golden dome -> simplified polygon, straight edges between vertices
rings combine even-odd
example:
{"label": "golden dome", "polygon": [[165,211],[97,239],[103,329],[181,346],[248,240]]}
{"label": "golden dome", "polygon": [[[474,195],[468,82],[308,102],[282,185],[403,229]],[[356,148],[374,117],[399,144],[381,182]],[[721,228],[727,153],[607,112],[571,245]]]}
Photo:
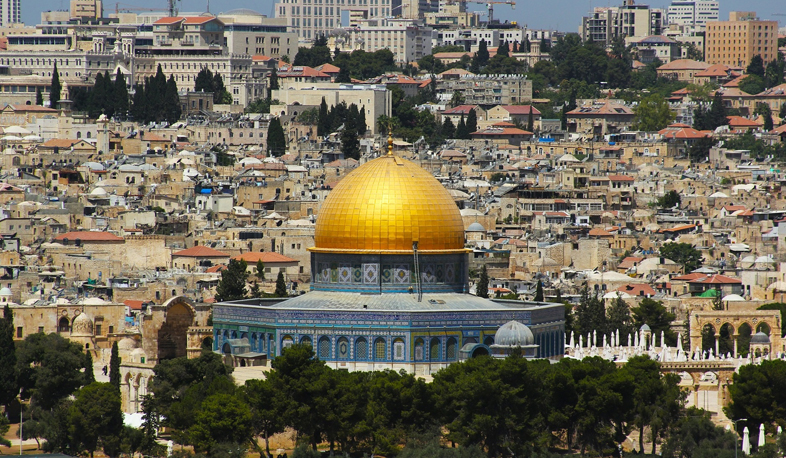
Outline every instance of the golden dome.
{"label": "golden dome", "polygon": [[310,251],[344,253],[378,253],[395,254],[412,253],[412,243],[418,241],[418,251],[426,253],[464,253],[464,229],[459,209],[445,188],[429,173],[414,163],[394,155],[386,155],[370,161],[348,174],[329,194],[319,211],[315,233],[315,247]]}

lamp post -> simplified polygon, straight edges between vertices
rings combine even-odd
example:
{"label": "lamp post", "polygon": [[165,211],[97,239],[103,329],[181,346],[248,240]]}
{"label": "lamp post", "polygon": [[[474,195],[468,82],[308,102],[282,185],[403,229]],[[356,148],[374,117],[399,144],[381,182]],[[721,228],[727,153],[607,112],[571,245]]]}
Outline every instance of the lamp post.
{"label": "lamp post", "polygon": [[[741,419],[733,420],[732,421],[732,422],[735,426],[734,430],[735,429],[734,433],[737,434],[736,428],[736,424],[741,421],[747,421],[747,418],[739,418]],[[735,438],[735,458],[737,458],[738,451],[737,453],[737,451],[739,447],[738,444],[739,440]]]}

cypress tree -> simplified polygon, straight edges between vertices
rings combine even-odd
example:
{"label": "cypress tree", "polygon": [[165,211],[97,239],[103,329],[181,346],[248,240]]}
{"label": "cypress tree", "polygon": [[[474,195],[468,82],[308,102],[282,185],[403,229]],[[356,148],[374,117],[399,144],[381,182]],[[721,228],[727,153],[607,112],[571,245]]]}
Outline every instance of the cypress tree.
{"label": "cypress tree", "polygon": [[360,150],[358,137],[356,128],[353,121],[352,123],[349,117],[344,129],[341,133],[341,137],[342,151],[345,158],[350,158],[358,160],[360,157]]}
{"label": "cypress tree", "polygon": [[264,264],[261,259],[259,259],[256,264],[257,278],[260,280],[265,280],[265,273],[264,268],[265,270]]}
{"label": "cypress tree", "polygon": [[4,368],[0,372],[0,405],[8,406],[17,396],[19,392],[17,373],[17,360],[15,350],[13,313],[7,303],[3,309],[3,316],[0,320],[0,368]]}
{"label": "cypress tree", "polygon": [[501,42],[497,50],[497,55],[506,56],[504,57],[509,57],[509,53],[508,42],[506,41],[502,41],[504,42]]}
{"label": "cypress tree", "polygon": [[145,87],[141,84],[134,85],[134,94],[132,100],[131,113],[134,118],[134,120],[140,123],[146,123],[148,118],[147,114],[148,110],[147,106],[148,102],[145,92]]}
{"label": "cypress tree", "polygon": [[231,103],[231,96],[226,90],[221,74],[217,71],[213,76],[213,83],[214,103],[218,104],[223,103]]}
{"label": "cypress tree", "polygon": [[90,351],[88,350],[85,354],[84,379],[84,385],[88,385],[95,382],[94,370],[93,365],[93,359]]}
{"label": "cypress tree", "polygon": [[279,118],[275,117],[271,119],[268,127],[267,144],[267,150],[268,154],[277,157],[283,155],[286,149],[286,138],[281,124]]}
{"label": "cypress tree", "polygon": [[150,109],[151,107],[150,113],[152,120],[158,122],[165,119],[165,106],[167,81],[160,64],[159,63],[156,74],[149,82],[149,86],[146,92],[148,95],[151,102]]}
{"label": "cypress tree", "polygon": [[527,126],[526,130],[530,132],[534,132],[534,117],[533,112],[534,108],[530,105],[529,110]]}
{"label": "cypress tree", "polygon": [[275,295],[277,297],[287,297],[288,295],[286,284],[284,279],[283,272],[279,271],[276,282]]}
{"label": "cypress tree", "polygon": [[464,116],[462,113],[462,115],[457,126],[455,130],[455,138],[461,139],[465,139],[469,138],[469,134],[468,133],[466,124],[465,123]]}
{"label": "cypress tree", "polygon": [[[279,89],[279,85],[277,73],[277,69],[274,67],[271,72],[270,79],[270,91]],[[271,96],[272,98],[272,93]]]}
{"label": "cypress tree", "polygon": [[176,81],[175,82],[174,78],[171,74],[166,84],[164,100],[164,119],[171,124],[175,123],[179,120],[182,113],[182,109],[180,103]]}
{"label": "cypress tree", "polygon": [[59,74],[57,67],[57,63],[55,62],[53,70],[49,100],[50,100],[50,108],[57,109],[57,105],[60,100],[60,95],[62,88],[60,81]]}
{"label": "cypress tree", "polygon": [[483,265],[480,275],[476,290],[476,296],[484,298],[488,298],[488,286],[489,280],[487,270],[485,265]]}
{"label": "cypress tree", "polygon": [[330,130],[331,123],[330,116],[326,102],[325,98],[323,96],[322,99],[319,110],[317,130],[317,134],[319,137],[323,137],[329,134]]}
{"label": "cypress tree", "polygon": [[43,102],[43,97],[42,92],[40,87],[39,86],[36,90],[36,105],[41,106],[43,106],[44,100]]}
{"label": "cypress tree", "polygon": [[467,138],[470,138],[469,134],[478,131],[477,120],[477,114],[474,109],[470,109],[467,118],[466,124]]}
{"label": "cypress tree", "polygon": [[485,39],[481,39],[480,44],[479,42],[478,50],[475,56],[478,62],[478,66],[481,68],[488,64],[489,58],[489,54],[487,46]]}
{"label": "cypress tree", "polygon": [[115,77],[113,93],[114,103],[114,110],[115,114],[124,117],[129,109],[129,97],[124,74],[118,68]]}
{"label": "cypress tree", "polygon": [[534,301],[537,302],[542,302],[544,301],[543,282],[539,280],[537,284],[536,293],[534,297]]}
{"label": "cypress tree", "polygon": [[367,129],[366,118],[365,107],[362,107],[359,112],[357,117],[356,124],[358,136],[362,137],[365,136]]}
{"label": "cypress tree", "polygon": [[109,375],[110,379],[110,383],[119,391],[120,390],[121,376],[120,370],[121,360],[119,353],[117,341],[115,341],[112,346],[111,352],[110,365],[110,371]]}
{"label": "cypress tree", "polygon": [[709,126],[711,131],[720,126],[728,124],[726,109],[722,100],[720,91],[716,91],[713,101],[707,116]]}

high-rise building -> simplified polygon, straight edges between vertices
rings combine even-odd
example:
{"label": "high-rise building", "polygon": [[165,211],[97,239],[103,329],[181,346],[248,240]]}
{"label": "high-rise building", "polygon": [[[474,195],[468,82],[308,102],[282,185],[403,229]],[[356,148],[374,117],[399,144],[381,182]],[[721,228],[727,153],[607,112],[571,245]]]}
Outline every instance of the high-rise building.
{"label": "high-rise building", "polygon": [[379,17],[385,17],[401,13],[394,10],[390,0],[282,0],[275,5],[275,18],[285,18],[290,31],[298,33],[299,38],[303,40],[312,40],[342,26],[342,16],[347,21],[350,14],[360,13],[364,18]]}
{"label": "high-rise building", "polygon": [[101,18],[103,15],[102,0],[70,0],[70,18],[77,18],[85,20],[92,20]]}
{"label": "high-rise building", "polygon": [[705,61],[710,64],[720,64],[744,67],[749,64],[753,56],[760,55],[766,64],[776,59],[777,53],[778,25],[777,21],[764,21],[759,19],[754,12],[731,12],[729,21],[711,21],[706,24]]}
{"label": "high-rise building", "polygon": [[708,21],[717,21],[719,18],[719,2],[715,0],[673,0],[667,11],[667,20],[668,24],[676,24],[694,30],[704,30],[705,26]]}
{"label": "high-rise building", "polygon": [[633,41],[653,35],[661,35],[663,28],[663,9],[651,9],[648,5],[637,4],[632,0],[625,0],[621,7],[596,7],[590,16],[584,17],[579,32],[583,40],[592,40],[608,47],[615,38],[621,37]]}
{"label": "high-rise building", "polygon": [[22,23],[21,12],[21,0],[0,0],[0,27],[4,27],[16,23]]}

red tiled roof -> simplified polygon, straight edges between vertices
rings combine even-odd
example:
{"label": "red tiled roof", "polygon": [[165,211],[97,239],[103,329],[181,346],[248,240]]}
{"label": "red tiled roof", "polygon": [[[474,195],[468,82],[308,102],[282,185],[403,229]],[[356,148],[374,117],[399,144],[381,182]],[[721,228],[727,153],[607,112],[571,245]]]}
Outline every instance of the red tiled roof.
{"label": "red tiled roof", "polygon": [[600,228],[594,228],[589,231],[589,236],[608,237],[614,235],[604,229]]}
{"label": "red tiled roof", "polygon": [[142,306],[145,301],[139,300],[133,300],[129,299],[124,301],[124,305],[128,306],[131,310],[141,310]]}
{"label": "red tiled roof", "polygon": [[228,266],[222,264],[218,264],[210,267],[206,270],[206,273],[217,273],[222,271],[226,269],[227,267]]}
{"label": "red tiled roof", "polygon": [[264,263],[286,263],[297,262],[296,260],[274,252],[248,252],[232,257],[235,260],[243,260],[250,264],[254,264],[261,260]]}
{"label": "red tiled roof", "polygon": [[173,253],[172,256],[187,257],[229,257],[229,255],[206,246],[202,245],[198,245],[193,247]]}
{"label": "red tiled roof", "polygon": [[638,263],[639,263],[645,259],[646,258],[640,257],[636,257],[628,256],[622,260],[618,266],[618,268],[628,269],[629,268],[633,267]]}
{"label": "red tiled roof", "polygon": [[665,229],[662,229],[658,232],[662,233],[666,233],[679,232],[693,229],[697,226],[694,224],[689,224],[687,225],[683,225]]}
{"label": "red tiled roof", "polygon": [[753,128],[760,127],[764,124],[738,116],[728,116],[727,118],[729,122],[729,127],[751,127]]}
{"label": "red tiled roof", "polygon": [[653,296],[657,293],[652,287],[647,284],[628,284],[620,287],[615,291],[623,292],[629,294],[633,296]]}
{"label": "red tiled roof", "polygon": [[742,284],[741,280],[718,274],[713,274],[715,275],[707,276],[705,274],[704,278],[700,278],[693,280],[688,281],[688,283],[713,284]]}
{"label": "red tiled roof", "polygon": [[15,104],[11,106],[14,111],[27,112],[40,112],[57,113],[58,110],[38,105]]}
{"label": "red tiled roof", "polygon": [[83,242],[96,241],[124,241],[124,239],[108,232],[98,231],[73,231],[60,235],[53,240],[58,241],[62,241],[66,240],[73,241],[78,239]]}
{"label": "red tiled roof", "polygon": [[306,66],[289,66],[283,67],[278,71],[278,78],[299,77],[314,77],[329,78],[331,76],[314,68]]}
{"label": "red tiled roof", "polygon": [[470,110],[474,109],[477,105],[460,105],[444,111],[443,110],[442,114],[455,115],[465,114],[466,116]]}
{"label": "red tiled roof", "polygon": [[164,17],[154,22],[153,25],[165,25],[174,24],[180,22],[184,20],[184,17]]}
{"label": "red tiled roof", "polygon": [[706,274],[698,273],[688,273],[690,274],[686,274],[679,276],[673,277],[672,280],[675,281],[690,281],[706,277]]}

